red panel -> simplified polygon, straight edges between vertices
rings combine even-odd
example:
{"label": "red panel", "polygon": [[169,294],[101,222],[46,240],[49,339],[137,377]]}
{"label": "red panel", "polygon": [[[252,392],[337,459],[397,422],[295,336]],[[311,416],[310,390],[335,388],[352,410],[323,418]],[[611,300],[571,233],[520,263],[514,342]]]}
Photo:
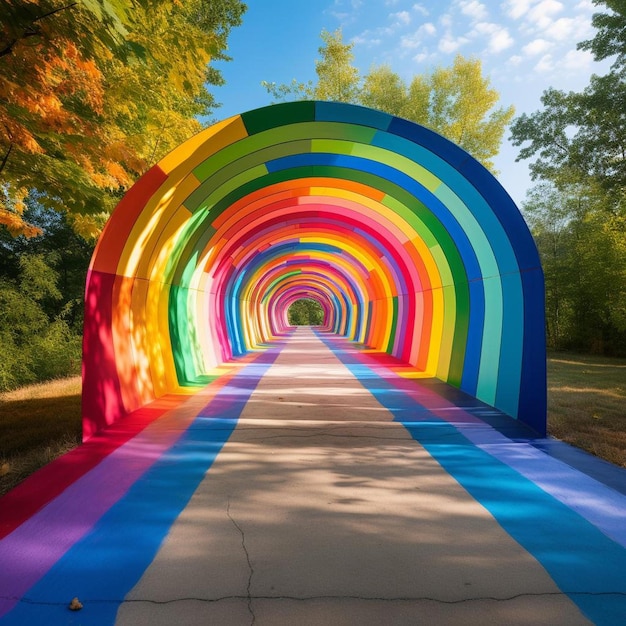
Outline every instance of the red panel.
{"label": "red panel", "polygon": [[96,432],[125,414],[117,370],[112,333],[112,297],[116,275],[90,270],[88,274],[85,303],[85,313],[83,343],[83,386],[82,391],[83,439],[86,440]]}
{"label": "red panel", "polygon": [[91,269],[103,272],[116,273],[121,254],[136,220],[148,201],[168,177],[158,166],[154,166],[139,179],[126,193],[113,212],[99,240],[92,258]]}

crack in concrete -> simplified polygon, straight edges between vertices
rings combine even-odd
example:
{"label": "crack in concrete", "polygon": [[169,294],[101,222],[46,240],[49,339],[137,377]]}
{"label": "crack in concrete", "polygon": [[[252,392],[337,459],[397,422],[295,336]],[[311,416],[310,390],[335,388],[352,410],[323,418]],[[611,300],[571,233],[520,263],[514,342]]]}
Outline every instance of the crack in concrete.
{"label": "crack in concrete", "polygon": [[[347,600],[389,602],[434,602],[439,604],[450,605],[483,601],[506,602],[521,598],[560,597],[607,597],[611,596],[626,597],[626,592],[618,591],[594,592],[577,591],[533,592],[521,593],[505,597],[481,596],[449,600],[425,596],[409,596],[387,597],[348,595],[322,595],[300,596],[278,595],[253,595],[248,591],[246,595],[231,595],[212,598],[203,598],[191,596],[159,600],[138,598],[117,600],[111,599],[81,599],[82,604],[130,604],[145,603],[157,605],[166,605],[180,602],[193,601],[208,603],[214,603],[231,600],[281,600],[305,602],[319,600]],[[0,596],[1,600],[18,601],[25,604],[48,606],[67,606],[68,602],[39,601],[25,597],[20,598],[4,596]],[[255,617],[249,604],[249,608],[254,625]],[[231,518],[234,524],[239,527]],[[250,575],[249,586],[251,581]]]}
{"label": "crack in concrete", "polygon": [[227,515],[240,534],[241,536],[241,544],[246,557],[249,572],[246,591],[247,595],[247,607],[251,617],[251,626],[255,625],[256,617],[252,607],[252,601],[251,588],[252,578],[254,574],[254,570],[251,562],[249,553],[247,549],[244,531],[232,516],[230,512],[230,497],[227,504]]}

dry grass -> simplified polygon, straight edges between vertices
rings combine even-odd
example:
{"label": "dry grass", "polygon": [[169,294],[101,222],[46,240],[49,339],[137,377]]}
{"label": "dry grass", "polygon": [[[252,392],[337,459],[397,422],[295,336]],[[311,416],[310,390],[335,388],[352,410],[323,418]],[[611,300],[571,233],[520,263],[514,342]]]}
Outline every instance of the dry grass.
{"label": "dry grass", "polygon": [[41,384],[29,386],[7,393],[0,394],[0,494],[5,493],[19,482],[38,469],[74,447],[81,441],[81,377],[73,377]]}
{"label": "dry grass", "polygon": [[626,360],[558,353],[551,353],[548,360],[548,430],[551,435],[622,467],[626,467]]}

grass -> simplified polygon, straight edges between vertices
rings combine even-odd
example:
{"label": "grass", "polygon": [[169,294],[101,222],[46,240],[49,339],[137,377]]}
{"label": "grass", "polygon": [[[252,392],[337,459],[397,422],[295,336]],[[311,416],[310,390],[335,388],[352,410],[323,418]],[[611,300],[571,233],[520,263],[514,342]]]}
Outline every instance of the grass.
{"label": "grass", "polygon": [[550,353],[548,360],[548,430],[552,436],[583,449],[616,465],[626,468],[626,359],[612,359],[563,353]]}
{"label": "grass", "polygon": [[[626,467],[626,359],[611,359],[552,352],[548,359],[548,427],[550,435],[579,447],[620,467]],[[80,376],[30,386],[11,392],[0,394],[0,496],[36,470],[79,444],[81,440]]]}
{"label": "grass", "polygon": [[81,426],[81,378],[77,376],[41,384],[24,387],[14,391],[0,394],[0,495],[6,492],[36,470],[78,445],[82,439]]}

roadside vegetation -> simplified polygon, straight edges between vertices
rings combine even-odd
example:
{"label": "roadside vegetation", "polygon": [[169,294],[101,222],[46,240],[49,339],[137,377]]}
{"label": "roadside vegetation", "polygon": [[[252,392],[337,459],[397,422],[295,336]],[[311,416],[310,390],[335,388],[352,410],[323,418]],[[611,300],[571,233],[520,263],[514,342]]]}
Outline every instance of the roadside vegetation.
{"label": "roadside vegetation", "polygon": [[551,435],[619,466],[626,467],[626,359],[612,359],[568,353],[550,353],[548,360],[548,427]]}
{"label": "roadside vegetation", "polygon": [[71,377],[28,386],[0,394],[0,494],[5,493],[38,469],[79,444],[82,440],[81,423],[81,376]]}

